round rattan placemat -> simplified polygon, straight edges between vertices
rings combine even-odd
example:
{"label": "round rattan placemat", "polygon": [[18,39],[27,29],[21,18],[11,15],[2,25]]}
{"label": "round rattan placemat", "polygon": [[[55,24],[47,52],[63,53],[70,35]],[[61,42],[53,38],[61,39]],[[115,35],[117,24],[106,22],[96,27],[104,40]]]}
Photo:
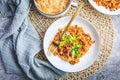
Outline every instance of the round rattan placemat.
{"label": "round rattan placemat", "polygon": [[[113,45],[114,33],[112,22],[109,16],[104,14],[99,13],[99,12],[92,8],[92,7],[87,0],[77,0],[78,4],[79,3],[82,1],[84,2],[84,6],[81,11],[79,15],[84,18],[88,20],[94,25],[95,25],[100,35],[101,39],[101,47],[99,55],[97,59],[94,63],[93,65],[86,69],[82,71],[73,73],[69,73],[68,75],[63,78],[58,79],[61,80],[82,80],[91,76],[100,70],[105,64],[108,59],[108,58],[111,53]],[[44,16],[43,16],[39,13],[34,5],[33,5],[29,13],[29,17],[35,28],[40,36],[40,37],[42,40],[46,31],[50,25],[52,23],[57,19],[59,18],[48,18]],[[47,60],[44,54],[43,50],[37,54],[36,57],[40,59]],[[76,8],[71,8],[68,12],[68,13],[63,16],[72,15],[74,13],[75,9]]]}

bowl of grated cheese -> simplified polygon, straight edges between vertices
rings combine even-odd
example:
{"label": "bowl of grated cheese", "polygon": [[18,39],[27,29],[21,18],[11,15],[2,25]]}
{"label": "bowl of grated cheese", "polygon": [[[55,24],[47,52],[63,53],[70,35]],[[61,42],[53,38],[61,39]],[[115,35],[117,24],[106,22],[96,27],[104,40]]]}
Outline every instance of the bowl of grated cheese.
{"label": "bowl of grated cheese", "polygon": [[35,5],[39,12],[43,15],[47,17],[53,18],[58,17],[63,15],[69,10],[71,6],[77,7],[77,3],[72,1],[73,0],[34,0]]}

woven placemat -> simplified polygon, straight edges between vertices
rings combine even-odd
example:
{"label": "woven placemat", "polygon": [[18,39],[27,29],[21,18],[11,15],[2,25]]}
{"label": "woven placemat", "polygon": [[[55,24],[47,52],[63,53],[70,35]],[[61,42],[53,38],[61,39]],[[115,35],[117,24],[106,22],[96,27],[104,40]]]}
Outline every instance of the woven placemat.
{"label": "woven placemat", "polygon": [[[84,18],[88,20],[94,25],[95,25],[97,29],[99,32],[101,39],[101,47],[100,51],[99,56],[92,66],[91,66],[88,68],[82,71],[73,73],[69,73],[68,75],[63,78],[58,79],[61,80],[82,80],[91,76],[100,70],[105,64],[108,59],[108,58],[111,53],[113,45],[114,33],[112,22],[109,16],[100,13],[94,9],[92,7],[87,0],[77,0],[78,4],[79,3],[82,1],[83,1],[85,5],[84,6],[80,12],[80,14],[79,15]],[[29,17],[35,28],[40,36],[40,37],[42,40],[46,31],[50,25],[52,23],[57,19],[59,18],[53,18],[55,19],[44,17],[46,16],[43,16],[39,13],[34,5],[33,5],[29,13]],[[40,59],[47,60],[44,54],[43,50],[37,54],[36,57]],[[68,12],[68,13],[63,16],[72,15],[74,13],[75,9],[76,8],[71,8]]]}

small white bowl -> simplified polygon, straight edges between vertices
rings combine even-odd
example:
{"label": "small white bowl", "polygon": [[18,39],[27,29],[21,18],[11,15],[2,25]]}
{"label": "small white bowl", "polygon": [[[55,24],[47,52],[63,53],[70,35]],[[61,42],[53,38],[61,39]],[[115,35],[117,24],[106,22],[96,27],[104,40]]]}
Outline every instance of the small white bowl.
{"label": "small white bowl", "polygon": [[120,9],[113,11],[109,11],[111,10],[107,9],[103,6],[99,6],[93,1],[95,0],[88,0],[91,5],[98,11],[104,14],[111,15],[116,15],[120,14]]}
{"label": "small white bowl", "polygon": [[71,6],[76,7],[79,5],[75,2],[74,2],[71,0],[70,1],[68,5],[65,10],[64,10],[61,12],[57,14],[47,14],[40,10],[38,6],[37,5],[36,1],[34,0],[35,5],[38,11],[43,15],[47,17],[53,18],[62,16],[63,15],[69,10]]}

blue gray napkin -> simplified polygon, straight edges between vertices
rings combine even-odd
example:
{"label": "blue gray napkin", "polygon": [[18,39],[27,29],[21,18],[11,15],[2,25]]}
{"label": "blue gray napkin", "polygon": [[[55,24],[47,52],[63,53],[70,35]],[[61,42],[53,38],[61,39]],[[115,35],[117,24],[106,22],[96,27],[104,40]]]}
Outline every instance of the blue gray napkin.
{"label": "blue gray napkin", "polygon": [[30,0],[0,0],[0,10],[1,14],[5,17],[11,17],[11,22],[9,26],[5,28],[5,32],[4,33],[0,38],[0,55],[1,55],[5,70],[8,73],[14,73],[20,75],[27,75],[30,79],[35,80],[53,80],[56,78],[62,77],[66,75],[66,73],[57,69],[50,64],[49,62],[45,61],[43,61],[34,57],[36,53],[38,53],[42,48],[42,43],[38,35],[28,18],[29,8],[30,10],[31,3],[34,3]]}

